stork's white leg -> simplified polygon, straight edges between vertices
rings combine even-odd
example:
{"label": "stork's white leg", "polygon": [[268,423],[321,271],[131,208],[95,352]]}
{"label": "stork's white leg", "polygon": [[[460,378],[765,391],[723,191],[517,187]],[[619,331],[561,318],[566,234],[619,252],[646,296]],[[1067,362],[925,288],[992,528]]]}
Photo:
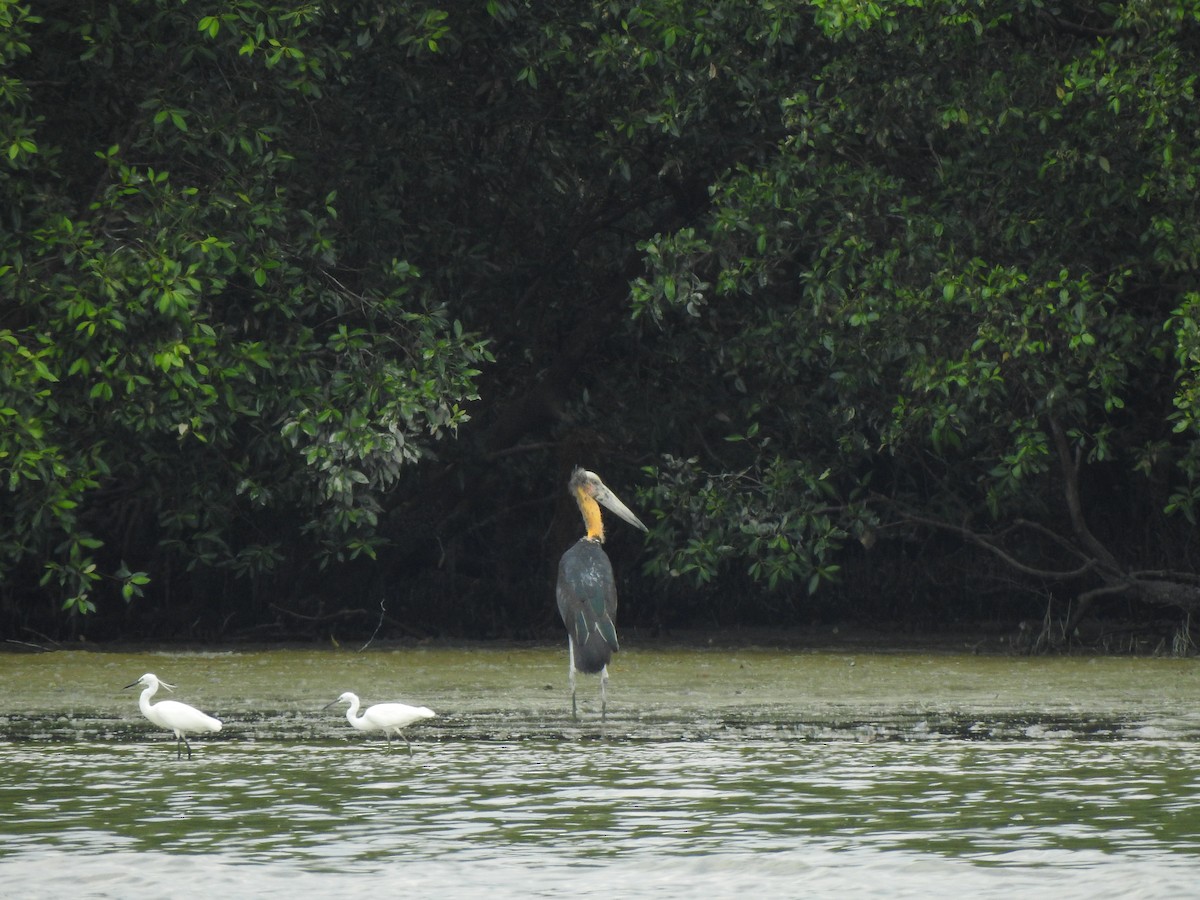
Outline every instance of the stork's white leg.
{"label": "stork's white leg", "polygon": [[607,667],[605,664],[600,673],[600,689],[602,704],[602,725],[605,721],[606,717],[606,690],[608,679]]}
{"label": "stork's white leg", "polygon": [[573,720],[578,721],[576,702],[576,672],[574,662],[574,651],[573,638],[570,634],[568,637],[569,650],[568,667],[568,673],[572,704],[572,716]]}

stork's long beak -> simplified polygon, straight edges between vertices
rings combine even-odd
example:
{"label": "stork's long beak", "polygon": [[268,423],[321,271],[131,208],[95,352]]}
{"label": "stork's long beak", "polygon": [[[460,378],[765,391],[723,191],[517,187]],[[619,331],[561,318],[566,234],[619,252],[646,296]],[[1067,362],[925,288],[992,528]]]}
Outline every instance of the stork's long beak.
{"label": "stork's long beak", "polygon": [[140,679],[134,682],[123,687],[122,690],[128,689],[137,686],[141,685]]}
{"label": "stork's long beak", "polygon": [[620,499],[597,478],[593,492],[594,499],[625,521],[644,532],[648,531],[647,527],[640,520]]}

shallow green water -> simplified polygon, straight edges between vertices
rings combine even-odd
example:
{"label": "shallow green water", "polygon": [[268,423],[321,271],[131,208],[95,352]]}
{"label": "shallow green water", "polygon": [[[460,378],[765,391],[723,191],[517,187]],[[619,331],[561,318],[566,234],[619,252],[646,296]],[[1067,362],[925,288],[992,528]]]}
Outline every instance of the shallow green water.
{"label": "shallow green water", "polygon": [[[473,647],[346,652],[301,650],[222,653],[0,655],[5,715],[0,722],[0,878],[6,896],[157,898],[223,890],[234,896],[356,896],[385,891],[413,896],[623,896],[731,895],[758,888],[772,896],[951,896],[1192,896],[1200,878],[1200,664],[1193,660],[976,657],[956,654],[802,653],[741,649],[623,651],[610,684],[610,719],[602,735],[596,718],[594,678],[581,680],[582,722],[568,720],[563,649]],[[118,690],[147,670],[179,685],[176,696],[224,719],[223,732],[193,739],[194,759],[176,761],[171,735],[152,730],[137,711],[135,692]],[[398,699],[430,705],[440,717],[412,728],[413,757],[353,731],[335,711],[320,708],[343,690],[356,690],[369,702]]]}

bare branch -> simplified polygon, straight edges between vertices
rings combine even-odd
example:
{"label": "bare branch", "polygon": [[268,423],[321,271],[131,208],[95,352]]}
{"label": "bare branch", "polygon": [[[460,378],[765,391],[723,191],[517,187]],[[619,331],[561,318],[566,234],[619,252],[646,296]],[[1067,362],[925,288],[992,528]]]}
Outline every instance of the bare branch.
{"label": "bare branch", "polygon": [[1091,559],[1074,544],[1059,533],[1039,523],[1023,519],[1016,519],[1014,525],[1028,528],[1035,531],[1057,543],[1061,548],[1083,560]]}
{"label": "bare branch", "polygon": [[1098,597],[1125,592],[1131,590],[1131,585],[1127,583],[1111,584],[1099,587],[1080,593],[1076,599],[1080,606],[1076,613],[1075,619],[1081,618],[1083,613],[1092,600]]}
{"label": "bare branch", "polygon": [[962,526],[905,512],[900,513],[908,521],[953,532],[996,555],[1012,568],[1030,576],[1054,580],[1067,580],[1080,577],[1095,568],[1097,562],[1093,559],[1085,559],[1084,563],[1076,569],[1063,571],[1040,569],[1023,563],[985,536]]}
{"label": "bare branch", "polygon": [[1114,574],[1120,574],[1122,568],[1111,552],[1092,534],[1087,526],[1083,512],[1078,480],[1080,464],[1079,457],[1072,459],[1070,448],[1064,431],[1056,419],[1048,416],[1050,428],[1063,470],[1065,497],[1073,529],[1077,538],[1096,558],[1110,568]]}
{"label": "bare branch", "polygon": [[1200,585],[1200,575],[1173,570],[1138,570],[1129,573],[1129,577],[1136,580],[1142,580],[1147,579],[1183,582]]}

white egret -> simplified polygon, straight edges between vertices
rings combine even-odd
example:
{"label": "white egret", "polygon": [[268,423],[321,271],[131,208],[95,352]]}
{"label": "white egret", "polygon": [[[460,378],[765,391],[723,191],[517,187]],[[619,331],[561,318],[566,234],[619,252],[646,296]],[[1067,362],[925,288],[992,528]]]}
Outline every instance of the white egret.
{"label": "white egret", "polygon": [[382,730],[387,738],[389,752],[391,748],[392,733],[394,733],[405,741],[410,757],[412,753],[411,744],[402,732],[403,728],[419,720],[435,717],[435,713],[427,707],[415,707],[400,703],[383,703],[368,707],[361,716],[357,716],[360,706],[359,696],[351,692],[345,692],[324,707],[326,709],[340,702],[349,702],[346,714],[347,721],[356,729],[363,731],[375,731]]}
{"label": "white egret", "polygon": [[157,692],[160,685],[172,692],[175,687],[159,679],[155,674],[147,673],[134,682],[128,685],[124,689],[130,688],[140,685],[144,687],[139,699],[139,707],[143,715],[157,726],[174,732],[177,739],[177,758],[182,757],[180,742],[187,750],[188,759],[191,759],[191,751],[186,736],[190,732],[218,732],[223,725],[220,721],[187,704],[170,700],[163,700],[151,706],[150,699]]}

